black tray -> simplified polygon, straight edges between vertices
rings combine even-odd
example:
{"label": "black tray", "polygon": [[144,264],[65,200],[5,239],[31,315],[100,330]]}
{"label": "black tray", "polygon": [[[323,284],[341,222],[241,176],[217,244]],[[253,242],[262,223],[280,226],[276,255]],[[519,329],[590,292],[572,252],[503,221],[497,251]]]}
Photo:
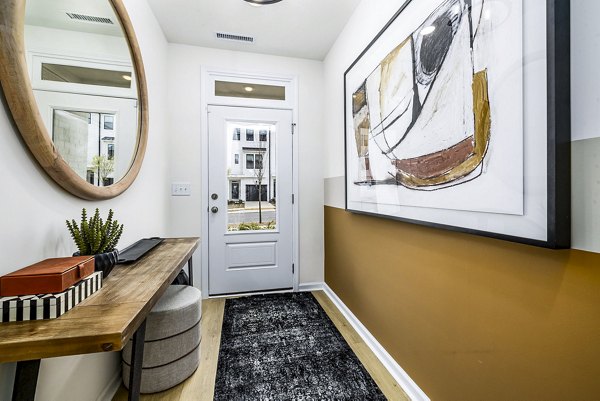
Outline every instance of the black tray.
{"label": "black tray", "polygon": [[138,241],[119,252],[119,258],[117,263],[120,264],[132,263],[136,261],[162,242],[165,238],[154,237],[142,239]]}

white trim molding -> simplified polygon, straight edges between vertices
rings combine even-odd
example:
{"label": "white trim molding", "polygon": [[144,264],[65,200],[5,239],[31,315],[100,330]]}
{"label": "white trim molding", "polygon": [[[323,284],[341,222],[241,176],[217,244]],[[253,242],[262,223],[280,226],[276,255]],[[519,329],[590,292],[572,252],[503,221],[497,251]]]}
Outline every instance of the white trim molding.
{"label": "white trim molding", "polygon": [[[326,283],[321,283],[320,288],[310,289],[306,291],[323,290],[346,319],[384,366],[411,400],[416,401],[430,401],[430,399],[418,386],[376,339],[335,293]],[[317,283],[311,283],[306,285],[307,287],[312,286],[316,286]]]}
{"label": "white trim molding", "polygon": [[[295,200],[293,206],[293,229],[292,233],[294,270],[293,277],[293,291],[298,291],[301,265],[299,245],[300,222],[299,217],[300,192],[299,187],[299,101],[298,80],[297,76],[255,72],[245,72],[229,70],[221,68],[201,66],[201,113],[202,117],[201,132],[202,177],[201,192],[202,227],[201,258],[201,288],[204,298],[210,298],[208,265],[209,261],[209,252],[208,213],[208,199],[209,195],[208,186],[208,120],[206,116],[209,105],[240,107],[253,107],[291,110],[293,127],[293,181],[292,186]],[[217,78],[235,82],[281,85],[286,86],[286,101],[269,100],[219,97],[214,95],[214,83]]]}
{"label": "white trim molding", "polygon": [[322,291],[324,291],[324,283],[322,282],[313,282],[309,283],[300,283],[298,288],[298,292]]}
{"label": "white trim molding", "polygon": [[203,299],[218,299],[222,298],[225,299],[242,297],[253,296],[263,295],[276,294],[293,293],[295,291],[292,289],[285,289],[283,290],[270,290],[266,291],[246,292],[230,294],[211,295]]}
{"label": "white trim molding", "polygon": [[[119,389],[121,384],[122,374],[121,369],[118,369],[117,373],[112,377],[110,381],[102,392],[95,401],[111,401],[114,397]],[[119,363],[120,366],[120,360]]]}

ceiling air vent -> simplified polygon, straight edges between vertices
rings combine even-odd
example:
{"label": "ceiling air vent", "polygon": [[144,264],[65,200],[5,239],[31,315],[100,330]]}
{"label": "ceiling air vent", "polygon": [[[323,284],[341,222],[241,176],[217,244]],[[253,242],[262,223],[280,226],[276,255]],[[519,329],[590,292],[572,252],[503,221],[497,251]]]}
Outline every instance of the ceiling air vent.
{"label": "ceiling air vent", "polygon": [[73,13],[65,13],[73,20],[77,20],[77,21],[93,23],[102,24],[109,24],[113,25],[114,23],[110,18],[94,16],[87,15],[83,14]]}
{"label": "ceiling air vent", "polygon": [[216,32],[216,38],[221,40],[234,41],[246,43],[254,43],[255,40],[254,37],[242,35],[227,33],[220,32]]}

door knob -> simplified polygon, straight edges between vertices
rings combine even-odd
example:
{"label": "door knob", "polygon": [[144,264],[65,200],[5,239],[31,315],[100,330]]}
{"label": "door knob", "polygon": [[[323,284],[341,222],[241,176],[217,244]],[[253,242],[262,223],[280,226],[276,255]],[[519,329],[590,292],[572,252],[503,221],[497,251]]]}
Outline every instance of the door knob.
{"label": "door knob", "polygon": [[218,199],[218,195],[215,193],[214,193],[211,195],[211,199],[216,200]]}
{"label": "door knob", "polygon": [[211,212],[213,213],[217,213],[218,211],[218,207],[214,206],[211,208]]}

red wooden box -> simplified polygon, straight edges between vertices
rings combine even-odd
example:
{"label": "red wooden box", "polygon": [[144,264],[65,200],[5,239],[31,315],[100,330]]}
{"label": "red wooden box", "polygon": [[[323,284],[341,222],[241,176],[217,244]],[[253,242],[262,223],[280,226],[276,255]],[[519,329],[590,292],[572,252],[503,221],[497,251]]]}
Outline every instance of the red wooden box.
{"label": "red wooden box", "polygon": [[63,291],[93,273],[95,268],[94,256],[76,256],[78,257],[54,258],[48,259],[0,277],[0,296],[13,296],[58,293]]}

